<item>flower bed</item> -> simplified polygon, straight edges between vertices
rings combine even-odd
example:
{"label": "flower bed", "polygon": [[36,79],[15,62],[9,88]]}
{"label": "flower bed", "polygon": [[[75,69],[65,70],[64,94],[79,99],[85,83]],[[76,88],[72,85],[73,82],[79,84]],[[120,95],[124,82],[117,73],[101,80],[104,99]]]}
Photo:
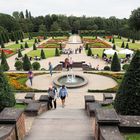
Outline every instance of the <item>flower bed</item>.
{"label": "flower bed", "polygon": [[10,55],[14,53],[14,51],[7,49],[0,49],[1,52],[3,50],[6,55]]}
{"label": "flower bed", "polygon": [[[44,43],[40,45],[36,48],[60,48],[60,44],[58,43]],[[61,46],[64,47],[64,45]]]}

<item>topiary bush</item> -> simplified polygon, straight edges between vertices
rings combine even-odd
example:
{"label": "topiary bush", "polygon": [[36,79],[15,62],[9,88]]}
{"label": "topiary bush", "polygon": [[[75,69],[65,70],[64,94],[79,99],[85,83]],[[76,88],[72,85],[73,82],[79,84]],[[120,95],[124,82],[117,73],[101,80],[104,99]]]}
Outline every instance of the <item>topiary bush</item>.
{"label": "topiary bush", "polygon": [[28,71],[33,68],[32,67],[32,66],[30,61],[26,53],[23,59],[23,69],[24,71]]}
{"label": "topiary bush", "polygon": [[22,57],[22,54],[20,48],[18,51],[18,58]]}
{"label": "topiary bush", "polygon": [[5,48],[4,42],[2,40],[1,43],[1,48]]}
{"label": "topiary bush", "polygon": [[2,49],[1,58],[1,66],[3,71],[8,71],[9,70],[9,66],[6,59],[6,56],[3,50]]}
{"label": "topiary bush", "polygon": [[116,45],[114,44],[112,48],[114,50],[116,50]]}
{"label": "topiary bush", "polygon": [[58,48],[56,48],[55,51],[55,56],[60,56],[60,54]]}
{"label": "topiary bush", "polygon": [[34,42],[33,46],[33,50],[37,50],[37,48]]}
{"label": "topiary bush", "polygon": [[135,39],[132,39],[132,43],[135,43]]}
{"label": "topiary bush", "polygon": [[41,59],[46,59],[45,53],[44,52],[42,48],[41,50],[41,54],[40,55]]}
{"label": "topiary bush", "polygon": [[40,68],[40,63],[39,62],[36,62],[32,63],[32,66],[33,70],[39,70]]}
{"label": "topiary bush", "polygon": [[122,67],[122,69],[126,71],[129,67],[131,65],[129,64],[124,64]]}
{"label": "topiary bush", "polygon": [[92,56],[92,52],[91,48],[88,48],[88,53],[87,54],[88,56]]}
{"label": "topiary bush", "polygon": [[105,66],[104,69],[106,71],[110,71],[110,67],[109,66]]}
{"label": "topiary bush", "polygon": [[20,46],[21,51],[22,50],[24,49],[24,48],[22,44]]}
{"label": "topiary bush", "polygon": [[6,76],[2,71],[1,69],[0,71],[0,110],[4,109],[6,107],[13,107],[15,104],[15,98],[14,93],[13,93],[11,88],[9,84]]}
{"label": "topiary bush", "polygon": [[116,72],[121,70],[121,68],[120,61],[119,61],[117,53],[115,51],[115,53],[112,60],[111,67],[111,71],[116,71]]}
{"label": "topiary bush", "polygon": [[121,84],[117,92],[114,103],[114,107],[119,114],[126,115],[140,115],[140,51],[138,50],[132,60],[128,69],[125,74]]}
{"label": "topiary bush", "polygon": [[126,47],[126,49],[129,49],[129,44],[127,42]]}
{"label": "topiary bush", "polygon": [[25,42],[25,48],[29,48],[28,44],[29,43]]}
{"label": "topiary bush", "polygon": [[88,50],[88,43],[86,43],[85,51],[86,50]]}
{"label": "topiary bush", "polygon": [[112,43],[114,44],[115,43],[115,39],[113,37]]}
{"label": "topiary bush", "polygon": [[121,48],[125,48],[125,45],[123,40],[121,47]]}
{"label": "topiary bush", "polygon": [[16,70],[20,71],[21,70],[23,69],[23,62],[21,61],[16,61],[14,67],[15,65]]}

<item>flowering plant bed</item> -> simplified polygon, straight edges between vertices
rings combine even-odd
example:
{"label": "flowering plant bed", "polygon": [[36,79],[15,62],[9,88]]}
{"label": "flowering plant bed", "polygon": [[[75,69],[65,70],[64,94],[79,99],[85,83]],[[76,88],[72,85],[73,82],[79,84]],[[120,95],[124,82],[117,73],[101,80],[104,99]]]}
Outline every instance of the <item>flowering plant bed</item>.
{"label": "flowering plant bed", "polygon": [[10,55],[14,53],[15,52],[9,49],[0,49],[0,52],[3,50],[6,55]]}
{"label": "flowering plant bed", "polygon": [[[50,43],[46,42],[48,43],[44,43],[38,46],[38,48],[60,48],[60,44],[58,43]],[[64,45],[61,46],[64,47]]]}

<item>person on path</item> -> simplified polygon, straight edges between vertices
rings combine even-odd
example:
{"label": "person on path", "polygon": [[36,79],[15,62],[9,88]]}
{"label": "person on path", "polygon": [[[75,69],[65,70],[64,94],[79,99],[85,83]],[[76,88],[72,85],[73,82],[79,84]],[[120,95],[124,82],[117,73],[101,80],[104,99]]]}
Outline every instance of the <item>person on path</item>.
{"label": "person on path", "polygon": [[63,86],[59,89],[59,96],[61,99],[62,103],[62,107],[66,106],[65,105],[65,101],[66,95],[68,97],[67,87],[66,89],[65,85],[61,85]]}
{"label": "person on path", "polygon": [[69,71],[69,67],[70,63],[69,65],[69,59],[67,57],[65,60],[65,67],[67,70],[68,71]]}
{"label": "person on path", "polygon": [[51,77],[53,73],[52,74],[53,67],[50,61],[49,64],[49,70]]}
{"label": "person on path", "polygon": [[30,70],[29,69],[28,76],[28,77],[30,81],[31,87],[33,83],[33,72]]}
{"label": "person on path", "polygon": [[[48,92],[49,100],[49,104],[50,108],[53,108],[53,105],[54,103],[54,108],[55,110],[57,106],[56,102],[57,96],[57,89],[54,85],[53,87],[49,87]],[[52,105],[52,100],[53,102],[53,103]]]}

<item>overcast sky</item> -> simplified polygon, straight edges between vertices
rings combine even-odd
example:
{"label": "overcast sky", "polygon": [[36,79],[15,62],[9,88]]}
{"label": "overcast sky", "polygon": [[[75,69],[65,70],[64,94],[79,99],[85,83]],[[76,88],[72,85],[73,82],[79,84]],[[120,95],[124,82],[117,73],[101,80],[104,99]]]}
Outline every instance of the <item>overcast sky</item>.
{"label": "overcast sky", "polygon": [[24,11],[27,9],[31,12],[33,16],[45,15],[50,14],[60,14],[71,15],[80,16],[84,15],[89,16],[95,16],[106,17],[115,16],[118,18],[129,18],[131,11],[139,7],[140,7],[140,0],[0,0],[0,13],[3,13],[12,14],[13,11]]}

